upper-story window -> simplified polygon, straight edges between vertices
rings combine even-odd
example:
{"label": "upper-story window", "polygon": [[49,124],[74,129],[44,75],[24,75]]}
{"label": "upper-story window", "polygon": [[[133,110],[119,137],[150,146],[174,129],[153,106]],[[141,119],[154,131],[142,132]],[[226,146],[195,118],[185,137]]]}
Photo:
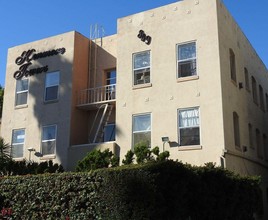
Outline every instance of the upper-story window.
{"label": "upper-story window", "polygon": [[196,44],[197,43],[194,42],[190,43],[182,44],[178,45],[178,54],[177,63],[178,73],[177,78],[193,76],[197,75],[196,66]]}
{"label": "upper-story window", "polygon": [[196,145],[200,145],[200,137],[199,118],[199,109],[200,108],[196,107],[195,108],[183,109],[179,109],[178,112],[178,120],[179,140],[179,145],[182,146]]}
{"label": "upper-story window", "polygon": [[231,78],[234,82],[238,81],[236,79],[236,64],[235,55],[232,49],[229,49],[229,53],[230,67]]}
{"label": "upper-story window", "polygon": [[116,87],[116,70],[111,70],[106,72],[106,88],[105,86],[106,100],[108,100],[115,99]]}
{"label": "upper-story window", "polygon": [[254,149],[253,138],[253,129],[251,124],[249,122],[248,126],[248,130],[249,142],[249,147],[253,149]]}
{"label": "upper-story window", "polygon": [[25,133],[25,129],[15,129],[17,130],[13,130],[12,135],[11,153],[11,154],[13,158],[22,158],[23,156],[24,149]]}
{"label": "upper-story window", "polygon": [[264,112],[265,108],[264,103],[264,98],[263,89],[261,85],[259,85],[259,91],[260,103],[260,107]]}
{"label": "upper-story window", "polygon": [[252,83],[252,91],[253,101],[257,104],[258,104],[257,89],[257,83],[254,77],[252,75],[251,79]]}
{"label": "upper-story window", "polygon": [[59,87],[59,72],[51,72],[46,74],[45,91],[45,101],[51,101],[56,100],[58,99]]}
{"label": "upper-story window", "polygon": [[255,131],[256,137],[256,143],[257,151],[257,155],[259,158],[263,158],[262,149],[262,147],[261,134],[259,130],[260,129],[256,129]]}
{"label": "upper-story window", "polygon": [[116,70],[109,70],[111,71],[107,71],[106,74],[106,85],[112,85],[116,84]]}
{"label": "upper-story window", "polygon": [[146,52],[141,52],[133,54],[133,66],[134,82],[134,86],[137,85],[143,84],[150,83],[150,51],[144,51]]}
{"label": "upper-story window", "polygon": [[265,96],[266,102],[266,110],[268,113],[268,94],[266,92]]}
{"label": "upper-story window", "polygon": [[268,160],[268,142],[266,134],[263,134],[263,141],[264,153],[264,157],[267,162]]}
{"label": "upper-story window", "polygon": [[240,147],[240,134],[239,121],[239,117],[237,113],[235,112],[233,112],[233,121],[234,133],[234,137],[235,145],[236,147]]}
{"label": "upper-story window", "polygon": [[246,91],[250,91],[250,89],[249,76],[247,68],[244,68],[245,83],[245,88],[248,90]]}
{"label": "upper-story window", "polygon": [[28,94],[28,90],[29,84],[28,86],[29,80],[27,78],[23,79],[17,80],[16,85],[16,97],[15,104],[16,106],[20,105],[24,105],[27,104]]}

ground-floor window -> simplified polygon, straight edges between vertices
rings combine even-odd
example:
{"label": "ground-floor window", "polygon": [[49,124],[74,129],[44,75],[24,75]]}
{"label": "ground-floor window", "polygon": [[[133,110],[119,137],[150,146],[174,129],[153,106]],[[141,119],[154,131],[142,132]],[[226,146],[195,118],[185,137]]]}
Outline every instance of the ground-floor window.
{"label": "ground-floor window", "polygon": [[41,148],[42,154],[43,156],[50,155],[54,155],[55,153],[56,146],[56,142],[57,126],[55,125],[51,125],[47,126],[44,126],[42,129],[42,150]]}
{"label": "ground-floor window", "polygon": [[12,135],[11,153],[11,154],[13,158],[22,158],[23,156],[24,147],[25,133],[25,129],[15,129],[17,130],[13,130]]}
{"label": "ground-floor window", "polygon": [[133,115],[133,146],[134,146],[139,143],[144,142],[149,147],[151,147],[151,114],[149,113],[147,114],[145,114]]}
{"label": "ground-floor window", "polygon": [[180,146],[199,145],[200,145],[200,137],[199,118],[199,110],[198,106],[193,108],[181,109],[178,110],[178,116],[179,144]]}
{"label": "ground-floor window", "polygon": [[104,130],[104,140],[103,140],[104,142],[115,141],[115,125],[114,123],[110,123],[110,124],[105,125]]}

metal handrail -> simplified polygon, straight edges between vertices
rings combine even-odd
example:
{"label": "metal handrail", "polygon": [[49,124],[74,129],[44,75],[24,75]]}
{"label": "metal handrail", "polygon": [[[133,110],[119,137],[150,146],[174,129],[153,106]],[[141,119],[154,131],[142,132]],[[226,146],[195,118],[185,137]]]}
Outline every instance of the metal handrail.
{"label": "metal handrail", "polygon": [[79,92],[78,97],[77,105],[81,105],[98,103],[110,101],[114,101],[116,98],[116,84],[110,84],[112,85],[108,85],[92,88],[86,89]]}

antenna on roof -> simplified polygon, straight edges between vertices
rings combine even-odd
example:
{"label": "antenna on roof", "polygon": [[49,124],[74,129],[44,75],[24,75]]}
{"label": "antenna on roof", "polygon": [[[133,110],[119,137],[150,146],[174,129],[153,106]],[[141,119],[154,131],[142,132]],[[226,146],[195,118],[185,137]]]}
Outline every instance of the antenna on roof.
{"label": "antenna on roof", "polygon": [[105,36],[105,32],[103,26],[97,25],[99,24],[93,24],[95,25],[90,25],[90,39],[96,43],[97,43],[97,40],[100,40],[101,42],[100,41],[100,46],[102,46],[102,38]]}

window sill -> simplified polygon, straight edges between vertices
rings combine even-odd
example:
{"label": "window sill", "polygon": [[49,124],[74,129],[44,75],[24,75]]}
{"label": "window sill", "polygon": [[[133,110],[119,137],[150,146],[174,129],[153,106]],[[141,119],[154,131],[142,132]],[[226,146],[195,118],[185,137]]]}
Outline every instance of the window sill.
{"label": "window sill", "polygon": [[238,151],[242,152],[242,150],[240,146],[235,145],[235,149]]}
{"label": "window sill", "polygon": [[45,155],[47,156],[43,156],[39,159],[42,160],[46,160],[55,159],[56,157],[56,155]]}
{"label": "window sill", "polygon": [[22,157],[19,158],[11,158],[15,161],[19,161],[17,162],[23,161],[26,159]]}
{"label": "window sill", "polygon": [[255,100],[253,100],[254,103],[258,106],[259,106],[258,102]]}
{"label": "window sill", "polygon": [[231,78],[231,83],[235,84],[233,85],[237,87],[237,82],[232,79]]}
{"label": "window sill", "polygon": [[50,104],[59,102],[59,100],[57,98],[56,100],[44,101],[44,104]]}
{"label": "window sill", "polygon": [[197,75],[193,76],[183,77],[177,78],[177,83],[186,81],[195,80],[199,79],[199,76]]}
{"label": "window sill", "polygon": [[133,85],[132,88],[133,90],[138,89],[150,87],[152,87],[152,83],[145,83],[147,84]]}
{"label": "window sill", "polygon": [[180,151],[197,150],[201,150],[202,148],[202,146],[200,145],[190,145],[188,146],[179,146],[178,149]]}
{"label": "window sill", "polygon": [[29,107],[28,106],[28,104],[23,104],[25,105],[21,105],[15,106],[15,109],[20,109]]}

